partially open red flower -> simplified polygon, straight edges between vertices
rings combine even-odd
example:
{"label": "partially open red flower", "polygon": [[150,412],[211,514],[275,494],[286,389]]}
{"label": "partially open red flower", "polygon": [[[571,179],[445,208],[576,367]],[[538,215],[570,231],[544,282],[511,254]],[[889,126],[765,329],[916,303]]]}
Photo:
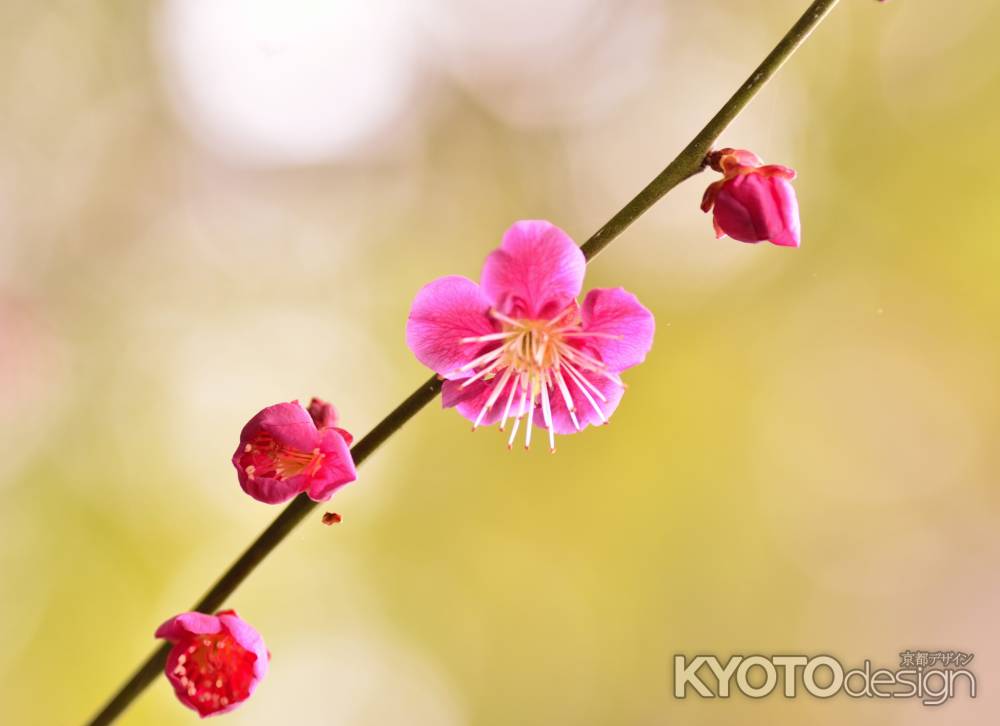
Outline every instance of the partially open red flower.
{"label": "partially open red flower", "polygon": [[225,610],[213,615],[196,612],[186,612],[170,618],[157,629],[155,635],[174,644],[167,658],[165,673],[181,703],[198,712],[201,717],[213,716],[231,711],[252,695],[256,687],[267,673],[270,656],[259,633],[232,610]]}
{"label": "partially open red flower", "polygon": [[242,488],[255,499],[268,503],[281,503],[304,491],[315,501],[326,501],[337,488],[356,479],[356,472],[349,448],[352,438],[348,432],[335,426],[337,418],[332,405],[313,398],[308,411],[295,401],[273,405],[262,410],[248,422],[241,432],[240,443],[232,458]]}

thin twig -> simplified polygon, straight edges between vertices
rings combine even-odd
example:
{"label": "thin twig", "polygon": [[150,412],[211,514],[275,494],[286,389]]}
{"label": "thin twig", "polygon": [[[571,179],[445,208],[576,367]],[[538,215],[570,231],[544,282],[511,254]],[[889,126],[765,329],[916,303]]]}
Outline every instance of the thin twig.
{"label": "thin twig", "polygon": [[[673,188],[705,168],[705,157],[718,137],[836,4],[839,0],[815,0],[801,17],[745,82],[707,124],[663,171],[581,246],[586,259],[590,261],[633,222]],[[197,604],[194,611],[214,612],[267,556],[317,505],[304,494],[299,494],[241,555]],[[352,447],[352,457],[359,466],[383,443],[438,395],[441,389],[441,382],[435,375],[425,382]],[[165,644],[156,649],[89,724],[93,726],[111,724],[155,678],[162,671],[171,645]]]}

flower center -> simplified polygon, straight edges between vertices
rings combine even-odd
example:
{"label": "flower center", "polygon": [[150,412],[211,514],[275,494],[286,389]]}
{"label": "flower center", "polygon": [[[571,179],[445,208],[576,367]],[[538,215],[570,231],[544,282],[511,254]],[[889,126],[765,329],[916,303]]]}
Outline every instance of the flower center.
{"label": "flower center", "polygon": [[261,430],[253,440],[245,445],[243,454],[240,458],[240,466],[244,469],[251,480],[258,477],[284,480],[303,473],[313,475],[318,471],[324,456],[318,448],[310,452],[299,451],[280,444],[267,432]]}
{"label": "flower center", "polygon": [[508,448],[512,447],[522,418],[526,415],[525,448],[530,446],[535,409],[539,407],[549,436],[550,451],[555,451],[554,430],[552,415],[552,396],[561,396],[575,428],[580,429],[571,388],[580,393],[603,422],[607,420],[598,402],[607,399],[583,373],[596,373],[620,384],[618,377],[608,371],[602,362],[583,350],[580,345],[587,338],[614,336],[583,331],[574,303],[552,319],[513,319],[493,309],[489,312],[501,325],[501,332],[461,339],[462,343],[497,344],[458,370],[463,373],[476,371],[460,385],[464,389],[476,381],[492,382],[492,389],[473,426],[477,428],[489,411],[506,395],[500,428],[504,429],[512,414],[515,421],[508,442]]}
{"label": "flower center", "polygon": [[172,674],[186,692],[189,701],[203,715],[225,708],[229,705],[247,699],[253,678],[256,654],[244,648],[226,630],[216,634],[192,635],[178,643],[179,655]]}
{"label": "flower center", "polygon": [[557,364],[559,356],[559,347],[562,341],[561,332],[552,322],[543,320],[522,320],[516,325],[504,324],[506,334],[510,336],[503,346],[500,358],[501,366],[512,367],[515,371],[534,377],[544,376],[544,372]]}

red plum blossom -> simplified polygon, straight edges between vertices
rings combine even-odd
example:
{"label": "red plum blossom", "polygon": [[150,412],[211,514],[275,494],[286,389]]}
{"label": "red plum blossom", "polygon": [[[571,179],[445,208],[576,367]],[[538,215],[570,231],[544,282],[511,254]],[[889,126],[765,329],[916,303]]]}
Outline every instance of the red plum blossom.
{"label": "red plum blossom", "polygon": [[232,610],[225,610],[213,615],[196,612],[188,612],[177,615],[164,622],[155,632],[155,636],[173,643],[166,662],[165,673],[181,703],[198,712],[201,717],[218,715],[232,710],[250,697],[267,672],[270,656],[259,633]]}
{"label": "red plum blossom", "polygon": [[455,408],[476,427],[498,423],[502,431],[510,420],[514,421],[507,445],[512,447],[521,422],[525,421],[525,447],[530,446],[533,425],[547,430],[550,450],[555,450],[555,434],[575,433],[590,424],[606,423],[625,391],[619,373],[642,362],[653,343],[654,316],[623,288],[592,289],[580,304],[577,299],[582,289],[585,267],[584,253],[563,230],[546,221],[519,221],[506,231],[500,247],[488,256],[478,284],[462,276],[444,276],[421,288],[412,305],[406,328],[406,342],[419,360],[443,377],[443,406]]}

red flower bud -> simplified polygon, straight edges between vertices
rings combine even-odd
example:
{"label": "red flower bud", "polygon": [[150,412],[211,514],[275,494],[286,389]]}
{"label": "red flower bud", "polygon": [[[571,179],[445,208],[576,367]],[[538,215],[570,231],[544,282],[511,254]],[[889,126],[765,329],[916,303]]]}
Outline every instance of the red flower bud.
{"label": "red flower bud", "polygon": [[308,412],[318,430],[322,430],[328,428],[332,428],[341,434],[349,447],[353,441],[353,436],[347,431],[336,426],[339,417],[336,410],[333,405],[313,396],[307,409]]}
{"label": "red flower bud", "polygon": [[795,171],[782,165],[763,165],[756,155],[746,150],[726,148],[711,153],[708,158],[709,166],[723,173],[723,178],[707,187],[701,207],[706,213],[714,208],[713,221],[717,237],[728,236],[743,242],[754,243],[767,240],[776,245],[798,247],[800,243],[800,223],[797,199],[790,180],[795,178]]}

